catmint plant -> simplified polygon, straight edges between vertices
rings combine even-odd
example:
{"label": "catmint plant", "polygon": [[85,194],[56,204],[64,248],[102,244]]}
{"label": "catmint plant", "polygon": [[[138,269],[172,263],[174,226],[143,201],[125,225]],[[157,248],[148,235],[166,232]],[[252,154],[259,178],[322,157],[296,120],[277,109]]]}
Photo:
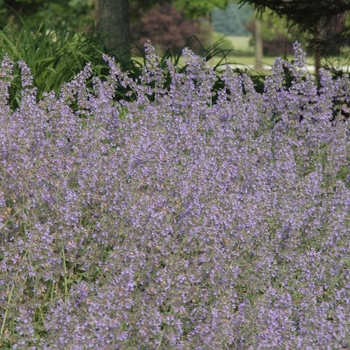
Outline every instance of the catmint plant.
{"label": "catmint plant", "polygon": [[[334,101],[349,101],[348,77],[333,79],[327,71],[322,71],[319,88],[305,69],[305,55],[299,44],[295,43],[295,59],[292,64],[277,58],[270,77],[266,78],[264,93],[257,93],[249,75],[237,75],[228,67],[221,77],[226,87],[218,92],[216,103],[212,104],[212,89],[216,79],[213,69],[187,49],[183,53],[186,60],[186,71],[182,73],[168,60],[167,67],[171,81],[169,89],[164,89],[165,73],[153,48],[149,42],[146,46],[147,62],[138,80],[131,79],[109,56],[103,56],[110,68],[110,75],[104,80],[94,75],[90,65],[62,88],[59,96],[47,92],[38,103],[30,72],[24,62],[19,63],[22,70],[22,97],[20,108],[11,112],[7,104],[13,64],[8,56],[3,59],[0,74],[0,182],[0,347],[6,349],[337,349],[349,347],[350,288],[349,257],[350,203],[349,180],[349,121],[343,118]],[[115,100],[116,86],[124,86],[136,98],[131,101]],[[290,86],[285,84],[287,68],[294,78]],[[92,76],[93,90],[86,86]]]}

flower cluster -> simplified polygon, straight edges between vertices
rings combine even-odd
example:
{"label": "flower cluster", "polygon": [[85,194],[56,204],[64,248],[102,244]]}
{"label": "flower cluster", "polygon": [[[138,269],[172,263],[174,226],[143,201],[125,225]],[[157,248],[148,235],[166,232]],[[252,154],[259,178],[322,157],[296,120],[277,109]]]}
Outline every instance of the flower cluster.
{"label": "flower cluster", "polygon": [[[163,89],[164,75],[153,47],[147,44],[148,62],[137,82],[121,71],[111,58],[104,56],[111,68],[106,80],[93,77],[94,89],[87,89],[86,84],[92,73],[89,65],[71,82],[63,86],[59,97],[48,93],[37,103],[30,73],[25,63],[21,62],[23,87],[20,109],[12,112],[6,103],[13,65],[8,57],[3,58],[0,76],[0,347],[18,349],[337,349],[350,346],[350,274],[349,243],[350,227],[349,122],[344,119],[335,101],[350,102],[349,77],[334,79],[322,70],[320,89],[304,69],[305,57],[299,45],[295,45],[295,62],[291,64],[277,58],[263,93],[257,93],[249,76],[234,74],[228,67],[222,78],[226,86],[218,95],[217,103],[212,105],[212,89],[216,76],[205,62],[186,49],[187,70],[182,74],[168,61],[168,67],[172,80],[168,91]],[[130,89],[136,98],[132,102],[114,100],[115,87],[121,85]],[[285,84],[285,68],[295,77],[290,87]]]}

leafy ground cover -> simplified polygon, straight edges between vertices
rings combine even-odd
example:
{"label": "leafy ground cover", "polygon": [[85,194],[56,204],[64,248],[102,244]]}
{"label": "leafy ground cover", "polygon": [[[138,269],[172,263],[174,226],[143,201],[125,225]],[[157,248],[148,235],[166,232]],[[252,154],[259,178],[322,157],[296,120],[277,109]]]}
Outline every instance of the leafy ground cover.
{"label": "leafy ground cover", "polygon": [[[27,21],[17,18],[21,25],[8,24],[0,33],[0,58],[8,54],[14,62],[12,83],[9,87],[8,103],[12,111],[19,107],[21,100],[21,85],[20,68],[16,62],[25,61],[33,74],[33,87],[37,88],[37,101],[43,98],[43,94],[54,91],[57,98],[64,82],[70,82],[83,68],[89,62],[95,75],[105,81],[109,68],[102,58],[103,53],[109,54],[120,64],[123,71],[128,71],[130,78],[136,79],[140,76],[142,67],[146,64],[146,58],[144,48],[137,43],[133,44],[133,56],[131,62],[124,62],[118,58],[118,50],[107,50],[103,43],[101,35],[92,29],[85,33],[78,33],[69,29],[68,25],[58,27],[40,18],[33,17],[32,21]],[[214,69],[218,72],[219,65],[225,62],[228,51],[222,51],[219,47],[219,41],[207,49],[203,49],[202,57],[209,61],[213,61]],[[170,48],[161,56],[159,64],[167,73],[166,60],[170,60],[181,72],[185,70],[186,64],[180,54],[174,54]],[[129,96],[127,87],[117,85],[115,93],[115,99],[132,100],[134,95]],[[218,74],[212,90],[216,91],[224,85]],[[168,89],[171,78],[168,74],[165,78],[164,87]],[[86,82],[88,88],[92,89],[92,78]]]}
{"label": "leafy ground cover", "polygon": [[[38,101],[30,70],[24,62],[20,62],[22,87],[19,109],[11,110],[8,100],[14,62],[5,56],[0,73],[0,178],[1,182],[0,201],[0,347],[4,349],[314,349],[339,349],[349,347],[350,288],[349,229],[349,132],[348,109],[350,89],[348,76],[334,78],[323,70],[319,88],[303,69],[306,57],[297,44],[294,64],[276,59],[271,76],[265,78],[264,92],[258,93],[250,77],[227,70],[222,77],[224,85],[213,104],[213,89],[217,75],[204,61],[185,49],[186,66],[180,71],[168,60],[165,65],[148,44],[146,60],[138,79],[132,79],[108,56],[103,57],[111,69],[105,80],[93,76],[90,64],[58,93],[45,93]],[[125,86],[132,100],[114,99],[118,86]],[[163,88],[170,75],[169,87]]]}

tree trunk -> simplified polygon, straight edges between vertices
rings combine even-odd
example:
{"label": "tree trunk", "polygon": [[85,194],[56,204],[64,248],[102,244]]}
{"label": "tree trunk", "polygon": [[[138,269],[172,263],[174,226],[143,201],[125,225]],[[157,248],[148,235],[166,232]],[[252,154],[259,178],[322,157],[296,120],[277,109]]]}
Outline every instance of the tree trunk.
{"label": "tree trunk", "polygon": [[103,33],[105,45],[107,49],[115,51],[116,55],[124,61],[130,61],[130,32],[129,9],[129,0],[98,0],[98,30]]}
{"label": "tree trunk", "polygon": [[255,69],[258,70],[262,70],[263,50],[262,40],[261,29],[261,24],[260,20],[256,18],[254,22],[255,26]]}

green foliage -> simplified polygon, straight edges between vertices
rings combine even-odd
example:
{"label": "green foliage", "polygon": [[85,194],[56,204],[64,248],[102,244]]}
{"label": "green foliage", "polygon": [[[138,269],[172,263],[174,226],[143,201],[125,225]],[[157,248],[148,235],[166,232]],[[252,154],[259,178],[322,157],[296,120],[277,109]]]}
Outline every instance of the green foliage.
{"label": "green foliage", "polygon": [[278,16],[271,10],[267,9],[261,16],[261,25],[262,37],[264,41],[269,42],[273,42],[278,40],[284,37],[286,42],[293,43],[297,41],[303,45],[307,45],[307,40],[311,40],[310,35],[305,34],[304,32],[302,36],[295,28],[289,26],[286,18]]}
{"label": "green foliage", "polygon": [[[102,53],[105,52],[104,47],[98,37],[93,35],[93,31],[89,34],[79,34],[72,31],[67,28],[55,28],[46,21],[42,21],[41,17],[36,17],[27,22],[22,19],[20,30],[16,25],[10,24],[5,27],[0,33],[0,57],[3,58],[7,53],[14,62],[21,61],[26,62],[30,69],[34,79],[33,83],[38,90],[38,98],[42,98],[44,92],[48,92],[53,91],[58,94],[63,83],[68,82],[83,69],[86,63],[90,62],[93,68],[99,75],[103,75],[103,68],[108,69],[102,58]],[[16,65],[14,69],[14,74],[15,78],[10,89],[10,105],[14,108],[18,107],[20,99],[21,83],[19,76],[19,67]]]}
{"label": "green foliage", "polygon": [[[23,61],[28,65],[33,76],[33,87],[37,88],[37,100],[42,99],[44,93],[52,91],[57,95],[60,91],[63,84],[71,81],[85,66],[89,61],[95,75],[103,79],[108,74],[109,68],[102,58],[102,54],[106,53],[116,59],[120,63],[118,58],[113,52],[108,52],[97,34],[93,30],[89,33],[78,33],[62,27],[57,28],[40,17],[34,16],[28,21],[21,19],[21,29],[12,24],[7,25],[0,33],[0,59],[7,53],[14,62]],[[217,42],[206,50],[196,37],[191,37],[187,40],[196,41],[202,47],[201,54],[207,61],[217,56],[222,57],[214,68],[218,77],[214,88],[214,92],[223,86],[219,72],[220,65],[224,62],[232,47],[229,41],[217,37]],[[146,56],[143,46],[138,43],[134,43],[134,50],[137,54],[128,66],[121,65],[122,70],[128,70],[131,78],[136,79],[141,75],[142,69],[146,63]],[[15,78],[11,85],[10,90],[9,104],[13,110],[19,107],[21,99],[21,88],[20,69],[16,63],[13,74]],[[169,88],[171,81],[170,74],[167,70],[166,60],[170,60],[175,66],[180,66],[181,51],[176,53],[171,49],[169,49],[162,55],[160,64],[167,73],[164,88]],[[128,89],[119,85],[116,92],[116,100],[122,99],[133,100],[136,96],[128,94]],[[186,65],[180,68],[180,72],[185,72]],[[91,79],[87,84],[92,87]],[[183,46],[188,47],[188,41]]]}
{"label": "green foliage", "polygon": [[268,9],[260,16],[261,28],[261,36],[262,34],[264,52],[265,54],[275,56],[285,56],[293,53],[292,44],[296,41],[301,43],[305,43],[305,38],[298,35],[294,29],[288,26],[287,20],[278,16],[270,10]]}
{"label": "green foliage", "polygon": [[275,15],[272,11],[268,9],[262,14],[261,19],[261,28],[263,40],[272,41],[278,38],[278,35],[281,34],[287,37],[289,33],[288,27],[287,26],[287,22],[285,18],[281,18]]}
{"label": "green foliage", "polygon": [[56,28],[59,27],[65,28],[69,23],[70,29],[79,30],[83,30],[86,26],[91,25],[91,21],[93,20],[93,13],[96,4],[96,0],[52,0],[48,1],[42,0],[0,0],[0,28],[4,28],[7,24],[9,20],[17,22],[17,24],[21,24],[18,15],[28,23],[34,24],[38,17],[38,16],[54,23]]}
{"label": "green foliage", "polygon": [[195,18],[208,15],[212,9],[217,8],[225,9],[231,1],[229,0],[204,0],[206,1],[200,0],[174,0],[175,7],[178,9],[182,9],[185,11],[186,15],[192,18]]}
{"label": "green foliage", "polygon": [[239,0],[238,5],[247,4],[253,6],[259,15],[265,14],[269,10],[284,20],[288,27],[293,28],[298,34],[302,35],[306,34],[309,46],[313,51],[326,56],[330,53],[339,52],[341,46],[348,43],[350,28],[349,16],[350,12],[350,1],[328,0],[319,1],[311,0],[302,1],[298,0]]}
{"label": "green foliage", "polygon": [[310,31],[314,34],[318,34],[327,27],[336,25],[334,21],[338,22],[342,20],[342,15],[350,11],[350,5],[349,1],[329,0],[318,1],[312,0],[306,0],[302,1],[298,0],[291,0],[287,1],[283,0],[239,0],[238,4],[248,4],[254,7],[258,12],[260,14],[264,13],[266,9],[270,9],[279,16],[287,18],[292,24],[297,25],[302,32]]}

